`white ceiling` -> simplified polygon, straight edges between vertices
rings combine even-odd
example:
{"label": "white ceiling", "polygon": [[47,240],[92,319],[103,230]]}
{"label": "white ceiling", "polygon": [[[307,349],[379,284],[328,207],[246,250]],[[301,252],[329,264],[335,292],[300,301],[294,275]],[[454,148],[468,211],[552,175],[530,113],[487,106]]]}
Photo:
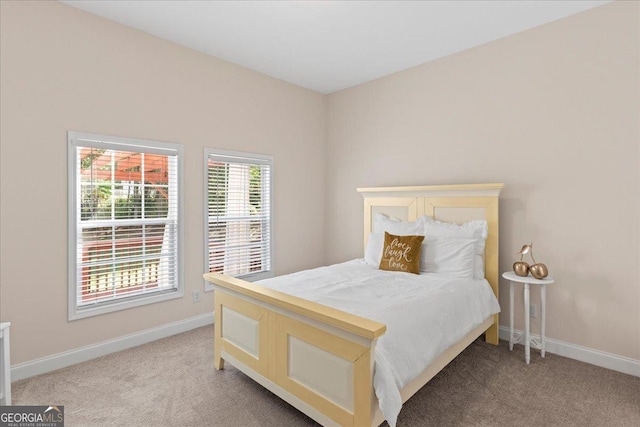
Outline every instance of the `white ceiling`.
{"label": "white ceiling", "polygon": [[268,75],[323,93],[334,92],[562,18],[610,2],[606,1],[380,1],[83,1],[67,0],[63,3]]}

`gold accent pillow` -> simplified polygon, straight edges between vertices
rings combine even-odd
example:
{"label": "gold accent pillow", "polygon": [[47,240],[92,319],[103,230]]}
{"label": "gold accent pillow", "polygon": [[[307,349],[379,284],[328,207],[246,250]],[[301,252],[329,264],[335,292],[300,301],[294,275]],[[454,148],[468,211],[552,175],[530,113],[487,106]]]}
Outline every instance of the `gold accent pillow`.
{"label": "gold accent pillow", "polygon": [[410,273],[419,274],[420,270],[420,257],[424,236],[417,235],[413,236],[397,236],[385,232],[385,238],[382,256],[379,267],[381,270],[409,272]]}

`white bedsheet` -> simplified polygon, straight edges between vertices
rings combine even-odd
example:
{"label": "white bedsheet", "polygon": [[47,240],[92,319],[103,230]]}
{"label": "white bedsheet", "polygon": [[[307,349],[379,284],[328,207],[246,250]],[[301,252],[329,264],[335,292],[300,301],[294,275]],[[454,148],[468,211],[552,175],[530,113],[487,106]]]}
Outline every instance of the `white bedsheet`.
{"label": "white bedsheet", "polygon": [[400,390],[420,373],[443,352],[483,322],[487,317],[501,310],[488,282],[484,280],[452,279],[430,274],[416,274],[383,271],[369,265],[362,260],[353,260],[343,263],[295,273],[257,282],[261,285],[386,324],[387,332],[378,341],[375,354],[374,388],[383,414],[388,423],[393,427],[402,406]]}

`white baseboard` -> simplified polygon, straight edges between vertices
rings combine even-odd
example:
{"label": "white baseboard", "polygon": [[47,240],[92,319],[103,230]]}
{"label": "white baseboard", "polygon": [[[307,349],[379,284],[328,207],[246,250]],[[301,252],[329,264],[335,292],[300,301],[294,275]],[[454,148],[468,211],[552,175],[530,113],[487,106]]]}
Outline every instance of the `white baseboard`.
{"label": "white baseboard", "polygon": [[[11,380],[16,381],[69,366],[140,345],[214,323],[214,313],[207,313],[202,315],[164,325],[114,339],[18,364],[11,367]],[[640,361],[558,340],[546,338],[546,351],[558,355],[635,376],[640,378]],[[500,339],[508,341],[509,337],[509,328],[505,326],[500,326],[499,333]],[[523,331],[514,329],[514,333],[518,339],[522,340]],[[531,334],[539,341],[539,335]]]}
{"label": "white baseboard", "polygon": [[[580,361],[613,370],[638,377],[640,377],[640,361],[586,347],[581,346],[550,338],[546,338],[546,352]],[[500,339],[509,341],[509,328],[505,326],[500,326],[499,333]],[[517,341],[523,342],[524,331],[514,329],[514,334]],[[531,334],[539,343],[540,335]]]}
{"label": "white baseboard", "polygon": [[119,351],[134,347],[200,327],[213,324],[214,320],[213,312],[201,315],[138,332],[95,344],[71,350],[18,364],[11,367],[11,380],[16,381],[59,369]]}

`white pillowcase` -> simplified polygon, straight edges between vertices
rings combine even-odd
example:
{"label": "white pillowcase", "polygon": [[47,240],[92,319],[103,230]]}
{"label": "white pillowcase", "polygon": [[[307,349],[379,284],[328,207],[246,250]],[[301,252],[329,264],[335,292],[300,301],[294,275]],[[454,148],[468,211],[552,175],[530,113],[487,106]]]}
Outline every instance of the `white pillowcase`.
{"label": "white pillowcase", "polygon": [[379,267],[382,256],[383,249],[384,243],[384,232],[380,233],[376,232],[371,232],[368,239],[367,246],[365,250],[365,256],[364,258],[366,263],[377,268]]}
{"label": "white pillowcase", "polygon": [[482,255],[475,254],[474,257],[475,257],[474,268],[474,279],[479,280],[479,279],[483,279],[485,278],[484,267],[484,255],[480,256]]}
{"label": "white pillowcase", "polygon": [[475,253],[476,239],[464,239],[427,237],[423,244],[420,265],[420,270],[429,273],[435,273],[451,277],[471,279],[474,277]]}
{"label": "white pillowcase", "polygon": [[[431,238],[427,237],[422,245],[420,265],[420,271],[423,272],[435,273],[453,277],[470,279],[474,277],[475,253],[476,239]],[[382,255],[384,243],[384,233],[370,232],[365,253],[365,262],[378,269]]]}
{"label": "white pillowcase", "polygon": [[[413,222],[405,221],[377,212],[374,217],[373,230],[370,234],[365,252],[365,261],[372,266],[378,267],[382,254],[382,248],[384,244],[384,231],[396,235],[425,235],[426,239],[423,244],[421,262],[421,271],[428,271],[424,257],[428,250],[429,241],[450,239],[457,240],[473,239],[475,241],[473,255],[473,278],[477,280],[484,279],[484,260],[485,244],[488,233],[488,223],[484,220],[473,220],[459,225],[452,223],[437,221],[426,215]],[[454,270],[463,275],[468,261],[465,255],[467,250],[466,245],[461,242],[447,243],[433,243],[441,252],[440,246],[447,245],[447,251],[452,251],[456,247],[460,252],[458,261],[463,263],[456,269],[450,268],[447,260],[444,265],[445,270]],[[435,262],[437,271],[441,271],[438,265],[438,259],[434,259],[428,262]]]}
{"label": "white pillowcase", "polygon": [[460,225],[456,224],[437,221],[428,216],[420,217],[418,222],[424,224],[424,234],[429,238],[475,239],[474,252],[474,268],[473,279],[484,279],[484,262],[485,242],[488,235],[488,225],[486,220],[473,220]]}
{"label": "white pillowcase", "polygon": [[425,235],[423,221],[419,220],[410,222],[391,217],[381,213],[376,213],[374,217],[373,230],[374,233],[380,233],[384,236],[384,232],[388,232],[390,234],[399,236],[412,235]]}

